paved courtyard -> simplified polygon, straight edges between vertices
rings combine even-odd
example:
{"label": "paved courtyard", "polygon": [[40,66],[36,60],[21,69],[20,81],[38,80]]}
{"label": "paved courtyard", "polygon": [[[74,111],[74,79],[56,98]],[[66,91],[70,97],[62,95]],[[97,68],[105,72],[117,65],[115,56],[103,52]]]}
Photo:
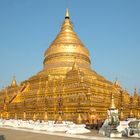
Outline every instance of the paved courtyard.
{"label": "paved courtyard", "polygon": [[[89,140],[87,139],[92,140],[117,140],[121,138],[111,138],[103,137],[96,132],[98,131],[92,131],[91,133],[82,135],[71,135],[60,133],[50,133],[42,132],[31,130],[30,129],[28,133],[28,130],[18,130],[14,129],[0,128],[0,134],[5,136],[5,139],[8,140],[80,140],[78,139],[83,140]],[[121,140],[138,140],[138,138],[122,138]]]}

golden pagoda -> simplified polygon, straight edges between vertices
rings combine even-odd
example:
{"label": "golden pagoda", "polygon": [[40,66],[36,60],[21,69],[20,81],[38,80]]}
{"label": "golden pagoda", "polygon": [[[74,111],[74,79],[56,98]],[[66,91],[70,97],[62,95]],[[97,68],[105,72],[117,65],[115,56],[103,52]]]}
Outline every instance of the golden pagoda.
{"label": "golden pagoda", "polygon": [[130,101],[130,97],[129,93],[122,89],[122,88],[118,82],[113,83],[109,81],[102,76],[97,73],[91,68],[91,64],[90,55],[88,50],[81,41],[73,30],[73,26],[71,22],[68,9],[67,9],[65,18],[60,31],[54,40],[45,52],[44,55],[44,68],[40,72],[28,79],[24,81],[17,85],[14,77],[11,85],[5,88],[0,91],[0,100],[1,116],[5,119],[8,112],[8,118],[9,118],[41,120],[54,120],[58,119],[57,116],[61,117],[63,120],[67,120],[76,121],[80,115],[80,119],[87,115],[90,109],[93,108],[97,111],[96,112],[101,118],[105,119],[107,115],[106,113],[111,103],[111,97],[113,94],[113,102],[115,107],[119,109],[124,108],[124,115],[125,117],[129,116],[130,109],[129,105]]}

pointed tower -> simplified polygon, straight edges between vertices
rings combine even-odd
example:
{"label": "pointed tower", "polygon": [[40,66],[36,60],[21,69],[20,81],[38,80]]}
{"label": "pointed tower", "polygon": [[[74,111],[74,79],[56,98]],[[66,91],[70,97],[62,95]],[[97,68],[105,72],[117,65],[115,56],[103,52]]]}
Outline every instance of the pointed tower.
{"label": "pointed tower", "polygon": [[13,78],[11,85],[13,87],[17,86],[16,80],[14,75]]}
{"label": "pointed tower", "polygon": [[66,12],[66,16],[64,17],[69,19],[70,15],[69,17],[69,11],[67,7]]}
{"label": "pointed tower", "polygon": [[121,89],[121,85],[118,80],[117,77],[115,83],[114,81],[114,85],[117,89]]}
{"label": "pointed tower", "polygon": [[137,88],[134,89],[134,94],[132,98],[132,107],[131,111],[133,111],[134,116],[137,117],[138,113],[139,100],[138,91],[137,93]]}
{"label": "pointed tower", "polygon": [[79,70],[78,66],[76,62],[75,61],[72,67],[72,70]]}
{"label": "pointed tower", "polygon": [[136,87],[134,90],[134,97],[138,97],[138,92]]}
{"label": "pointed tower", "polygon": [[116,77],[116,81],[114,83],[115,86],[120,86],[118,79]]}
{"label": "pointed tower", "polygon": [[[73,26],[70,20],[70,15],[68,10],[67,8],[65,18],[60,31],[54,40],[46,51],[44,55],[45,56],[44,61],[44,71],[50,72],[48,73],[51,74],[59,74],[68,72],[71,68],[76,57],[79,68],[86,69],[90,69],[90,60],[89,51],[85,47],[74,31],[73,28]],[[50,70],[51,68],[51,72]]]}
{"label": "pointed tower", "polygon": [[79,65],[78,66],[76,61],[75,61],[72,66],[71,70],[67,72],[66,76],[67,74],[67,77],[71,78],[75,77],[76,78],[80,78],[84,76],[84,72],[80,70]]}
{"label": "pointed tower", "polygon": [[138,104],[138,100],[139,96],[137,91],[137,87],[136,89],[135,87],[134,92],[132,99],[133,97],[133,105],[137,106]]}

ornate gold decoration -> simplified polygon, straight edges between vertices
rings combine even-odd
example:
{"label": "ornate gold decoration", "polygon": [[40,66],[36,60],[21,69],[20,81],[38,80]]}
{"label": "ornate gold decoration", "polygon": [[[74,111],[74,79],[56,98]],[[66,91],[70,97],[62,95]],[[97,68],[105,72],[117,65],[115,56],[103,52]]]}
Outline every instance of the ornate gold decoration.
{"label": "ornate gold decoration", "polygon": [[0,114],[0,118],[3,119],[3,116],[1,112]]}
{"label": "ornate gold decoration", "polygon": [[117,108],[115,106],[114,99],[114,95],[112,93],[111,98],[111,104],[110,108],[113,109]]}
{"label": "ornate gold decoration", "polygon": [[33,121],[36,121],[36,113],[34,113],[33,116]]}
{"label": "ornate gold decoration", "polygon": [[15,113],[14,119],[17,119],[17,113]]}
{"label": "ornate gold decoration", "polygon": [[23,115],[23,119],[26,120],[26,112],[24,111]]}
{"label": "ornate gold decoration", "polygon": [[134,117],[134,115],[132,109],[130,109],[130,117]]}
{"label": "ornate gold decoration", "polygon": [[12,86],[14,87],[17,86],[16,80],[14,75],[13,78],[11,85]]}
{"label": "ornate gold decoration", "polygon": [[47,122],[48,120],[48,115],[46,111],[45,110],[44,117],[44,121]]}
{"label": "ornate gold decoration", "polygon": [[80,113],[78,113],[78,116],[76,122],[78,124],[82,124],[82,120],[83,120]]}
{"label": "ornate gold decoration", "polygon": [[62,112],[58,112],[57,119],[56,117],[55,124],[62,124],[62,120],[63,122],[62,117]]}

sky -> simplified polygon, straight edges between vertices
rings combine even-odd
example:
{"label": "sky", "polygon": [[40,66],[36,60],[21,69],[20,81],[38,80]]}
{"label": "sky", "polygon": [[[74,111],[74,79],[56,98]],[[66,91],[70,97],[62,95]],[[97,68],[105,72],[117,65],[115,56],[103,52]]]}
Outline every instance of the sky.
{"label": "sky", "polygon": [[65,12],[67,7],[69,8],[70,16],[74,26],[74,29],[85,46],[90,52],[92,64],[91,65],[92,69],[99,73],[107,79],[113,82],[118,79],[123,88],[133,93],[135,86],[140,91],[140,28],[140,0],[11,0],[0,0],[0,70],[0,89],[10,84],[14,74],[18,83],[27,79],[38,72],[43,69],[43,65],[44,53],[56,36],[59,31],[65,16]]}

